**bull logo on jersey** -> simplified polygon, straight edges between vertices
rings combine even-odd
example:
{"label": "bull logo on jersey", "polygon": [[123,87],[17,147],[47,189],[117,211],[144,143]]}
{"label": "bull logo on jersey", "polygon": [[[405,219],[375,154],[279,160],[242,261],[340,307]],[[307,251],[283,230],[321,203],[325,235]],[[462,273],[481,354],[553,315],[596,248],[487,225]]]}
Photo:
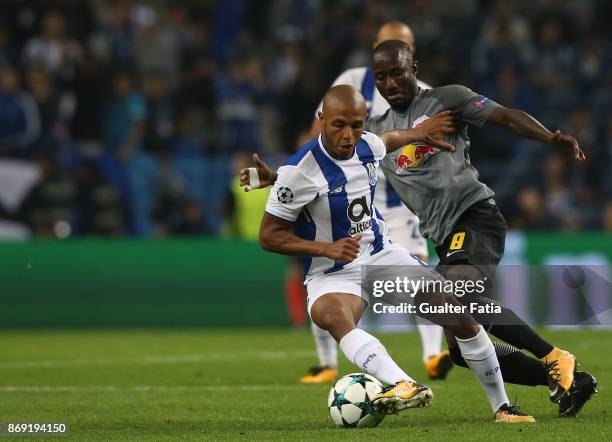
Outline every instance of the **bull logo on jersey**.
{"label": "bull logo on jersey", "polygon": [[397,166],[397,173],[398,173],[407,168],[417,168],[421,166],[426,157],[440,152],[440,149],[433,146],[419,145],[410,144],[401,148],[400,153],[396,160]]}
{"label": "bull logo on jersey", "polygon": [[376,168],[376,166],[372,163],[368,163],[367,166],[369,181],[370,186],[375,186],[377,181]]}
{"label": "bull logo on jersey", "polygon": [[372,225],[372,219],[370,218],[362,223],[362,220],[367,216],[371,216],[371,208],[368,204],[368,199],[365,195],[356,199],[355,199],[350,202],[347,208],[347,215],[353,224],[349,229],[349,233],[353,235],[364,232],[370,229]]}

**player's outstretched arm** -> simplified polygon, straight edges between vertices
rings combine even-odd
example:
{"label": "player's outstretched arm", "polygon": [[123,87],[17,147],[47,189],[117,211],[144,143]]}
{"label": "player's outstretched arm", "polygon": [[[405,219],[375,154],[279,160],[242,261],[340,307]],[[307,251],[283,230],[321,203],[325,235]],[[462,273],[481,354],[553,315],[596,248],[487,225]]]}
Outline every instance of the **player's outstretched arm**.
{"label": "player's outstretched arm", "polygon": [[385,144],[387,153],[391,152],[413,142],[421,142],[447,150],[454,151],[454,146],[444,141],[444,136],[455,132],[454,121],[449,111],[443,111],[429,118],[413,129],[408,129],[391,131],[378,134]]}
{"label": "player's outstretched arm", "polygon": [[577,141],[573,136],[561,133],[559,129],[552,133],[532,116],[518,109],[511,109],[501,106],[493,111],[489,117],[488,122],[507,127],[521,137],[543,142],[567,151],[573,154],[575,159],[580,161],[585,159],[585,154],[581,149]]}
{"label": "player's outstretched arm", "polygon": [[277,173],[273,171],[263,162],[259,158],[257,154],[253,154],[252,158],[256,167],[241,169],[239,173],[240,182],[240,186],[243,187],[246,192],[259,188],[264,188],[274,184],[277,178]]}
{"label": "player's outstretched arm", "polygon": [[325,257],[336,261],[351,262],[358,256],[360,247],[359,242],[362,235],[357,235],[353,237],[346,237],[331,243],[327,243],[318,241],[304,240],[293,233],[292,228],[292,222],[283,219],[266,212],[261,225],[259,235],[260,244],[263,249],[269,251],[289,255],[316,257]]}

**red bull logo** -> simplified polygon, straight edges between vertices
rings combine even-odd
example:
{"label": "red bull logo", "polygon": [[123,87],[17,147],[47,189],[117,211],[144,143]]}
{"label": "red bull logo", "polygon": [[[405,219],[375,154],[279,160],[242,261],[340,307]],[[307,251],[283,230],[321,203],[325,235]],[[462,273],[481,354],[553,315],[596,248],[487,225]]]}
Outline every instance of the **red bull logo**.
{"label": "red bull logo", "polygon": [[407,168],[416,168],[420,166],[426,156],[435,154],[441,151],[440,149],[432,146],[410,144],[401,148],[401,151],[397,159],[397,172]]}

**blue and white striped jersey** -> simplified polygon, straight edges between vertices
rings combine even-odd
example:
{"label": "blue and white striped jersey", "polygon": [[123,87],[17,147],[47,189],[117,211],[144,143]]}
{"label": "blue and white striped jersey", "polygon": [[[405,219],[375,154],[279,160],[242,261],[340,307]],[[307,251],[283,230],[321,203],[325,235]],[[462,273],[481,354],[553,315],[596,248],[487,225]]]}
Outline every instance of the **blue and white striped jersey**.
{"label": "blue and white striped jersey", "polygon": [[380,252],[389,242],[385,224],[382,217],[375,208],[374,201],[378,165],[386,153],[385,143],[377,136],[365,131],[356,147],[353,157],[346,160],[339,160],[332,158],[322,145],[320,136],[308,142],[282,166],[278,170],[278,178],[269,196],[265,212],[294,223],[294,231],[300,238],[331,243],[342,238],[362,234],[360,254],[352,263],[337,262],[321,257],[305,258],[305,270],[306,280],[317,274],[335,272],[347,267],[360,265],[364,258]]}

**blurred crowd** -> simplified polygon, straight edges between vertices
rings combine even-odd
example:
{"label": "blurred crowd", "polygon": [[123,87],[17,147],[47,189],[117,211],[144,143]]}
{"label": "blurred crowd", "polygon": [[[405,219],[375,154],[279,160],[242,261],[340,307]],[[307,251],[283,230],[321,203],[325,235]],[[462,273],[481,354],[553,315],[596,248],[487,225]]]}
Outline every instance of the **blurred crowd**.
{"label": "blurred crowd", "polygon": [[461,83],[503,104],[530,112],[551,129],[558,128],[576,136],[589,159],[581,164],[540,144],[523,141],[504,130],[490,127],[471,130],[473,162],[481,172],[481,179],[492,187],[511,227],[527,230],[612,230],[612,52],[608,17],[612,16],[612,2],[605,0],[283,0],[258,1],[238,0],[91,0],[5,0],[0,21],[0,162],[9,168],[33,165],[35,172],[15,204],[0,204],[0,218],[26,226],[33,235],[51,236],[90,235],[228,235],[251,237],[257,233],[248,227],[254,210],[239,189],[233,175],[249,162],[249,153],[257,151],[274,166],[297,147],[308,129],[322,94],[343,69],[368,64],[373,35],[384,20],[403,20],[411,26],[416,37],[419,78],[434,86]]}

